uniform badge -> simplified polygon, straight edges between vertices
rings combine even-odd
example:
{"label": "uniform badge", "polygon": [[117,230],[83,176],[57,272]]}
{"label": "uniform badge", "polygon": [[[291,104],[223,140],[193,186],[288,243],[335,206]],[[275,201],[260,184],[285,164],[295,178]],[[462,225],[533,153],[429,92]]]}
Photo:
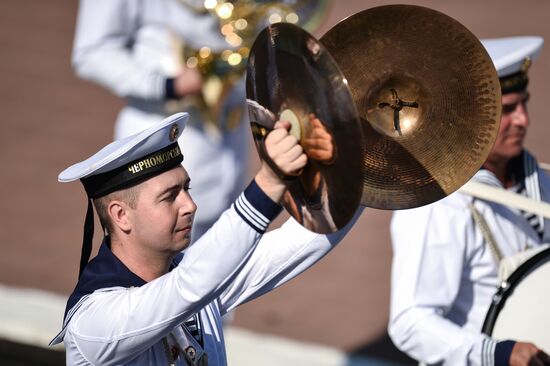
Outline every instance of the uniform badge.
{"label": "uniform badge", "polygon": [[173,124],[170,130],[169,135],[170,141],[172,142],[176,140],[179,134],[179,128],[177,124]]}
{"label": "uniform badge", "polygon": [[527,73],[527,72],[530,67],[532,63],[532,61],[530,57],[528,55],[524,60],[521,66],[521,70],[523,73]]}

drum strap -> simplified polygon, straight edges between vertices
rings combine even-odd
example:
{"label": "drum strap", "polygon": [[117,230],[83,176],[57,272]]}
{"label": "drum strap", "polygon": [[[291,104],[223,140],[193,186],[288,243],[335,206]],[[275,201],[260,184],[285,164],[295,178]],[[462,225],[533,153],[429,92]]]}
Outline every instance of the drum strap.
{"label": "drum strap", "polygon": [[476,224],[479,228],[484,238],[487,243],[499,270],[498,276],[499,278],[499,282],[506,281],[511,274],[523,263],[532,257],[550,246],[550,245],[546,244],[533,247],[527,247],[522,251],[509,257],[504,257],[486,221],[483,216],[475,207],[473,202],[468,205]]}
{"label": "drum strap", "polygon": [[491,231],[486,221],[481,213],[476,209],[474,204],[475,200],[469,204],[469,208],[472,214],[473,219],[479,228],[485,240],[488,244],[497,265],[500,263],[503,258],[502,252],[501,252]]}

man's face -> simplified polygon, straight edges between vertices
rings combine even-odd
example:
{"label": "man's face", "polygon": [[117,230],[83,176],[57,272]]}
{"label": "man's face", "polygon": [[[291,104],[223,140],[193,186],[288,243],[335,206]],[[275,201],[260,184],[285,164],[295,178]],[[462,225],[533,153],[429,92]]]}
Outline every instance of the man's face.
{"label": "man's face", "polygon": [[139,246],[153,253],[161,253],[174,254],[184,249],[189,245],[191,238],[191,231],[194,215],[197,208],[188,192],[190,181],[188,174],[183,167],[179,166],[143,182],[137,200],[136,208],[130,211],[130,219],[132,223],[132,236]]}
{"label": "man's face", "polygon": [[529,98],[529,93],[525,91],[502,94],[502,112],[500,128],[494,145],[488,158],[494,161],[507,161],[519,155],[523,149],[524,141],[529,123],[529,119],[527,111],[527,102]]}

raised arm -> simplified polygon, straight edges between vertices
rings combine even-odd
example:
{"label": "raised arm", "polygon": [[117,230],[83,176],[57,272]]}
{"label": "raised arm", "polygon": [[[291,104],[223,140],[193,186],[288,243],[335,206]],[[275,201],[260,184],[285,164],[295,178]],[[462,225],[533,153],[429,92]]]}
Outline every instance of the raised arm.
{"label": "raised arm", "polygon": [[239,305],[254,299],[286,283],[312,266],[320,260],[340,243],[360,217],[364,207],[360,207],[350,222],[342,229],[334,233],[325,235],[312,232],[306,229],[291,217],[279,228],[271,231],[263,236],[257,247],[252,254],[250,259],[229,286],[220,297],[220,307],[222,314],[231,311]]}

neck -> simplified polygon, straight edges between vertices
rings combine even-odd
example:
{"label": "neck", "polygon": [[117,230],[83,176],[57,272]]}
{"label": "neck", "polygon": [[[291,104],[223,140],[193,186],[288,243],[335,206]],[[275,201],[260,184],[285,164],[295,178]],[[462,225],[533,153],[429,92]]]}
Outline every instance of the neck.
{"label": "neck", "polygon": [[508,167],[509,160],[497,159],[493,160],[489,159],[484,163],[483,167],[488,170],[492,172],[502,184],[506,189],[513,185],[513,180],[512,182],[511,174],[509,174],[509,165]]}
{"label": "neck", "polygon": [[147,282],[151,281],[167,273],[168,273],[173,257],[174,256],[163,253],[151,253],[151,251],[141,248],[134,244],[127,241],[111,238],[111,251],[129,270]]}

